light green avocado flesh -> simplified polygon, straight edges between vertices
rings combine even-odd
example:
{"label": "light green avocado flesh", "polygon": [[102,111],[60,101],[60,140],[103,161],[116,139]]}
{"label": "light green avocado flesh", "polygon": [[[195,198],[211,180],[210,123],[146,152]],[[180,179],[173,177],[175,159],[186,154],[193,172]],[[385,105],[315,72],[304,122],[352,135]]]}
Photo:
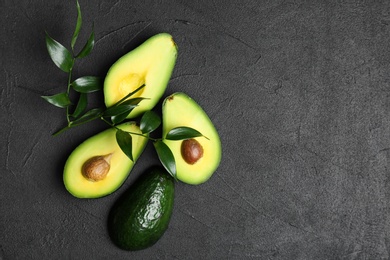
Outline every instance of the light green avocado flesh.
{"label": "light green avocado flesh", "polygon": [[138,106],[129,114],[127,118],[133,118],[138,116],[144,112],[152,109],[158,102],[165,91],[174,68],[177,56],[177,47],[171,35],[166,33],[161,33],[151,37],[135,49],[124,55],[112,65],[107,74],[104,83],[104,98],[106,106],[109,107],[113,105],[128,94],[132,92],[145,83],[145,87],[129,98],[140,97],[147,98],[140,102]]}
{"label": "light green avocado flesh", "polygon": [[[71,153],[66,162],[64,168],[63,179],[66,189],[74,196],[80,198],[98,198],[110,194],[118,189],[127,178],[135,163],[129,159],[122,151],[118,145],[116,139],[116,130],[111,128],[91,137],[82,143]],[[110,167],[107,175],[103,180],[97,181],[91,181],[85,178],[82,173],[83,164],[89,159],[96,156],[103,156],[111,154]],[[141,136],[136,135],[132,135],[132,147],[134,162],[138,159],[147,143],[147,139]],[[142,133],[135,122],[126,122],[117,127],[123,130],[131,132]]]}
{"label": "light green avocado flesh", "polygon": [[183,158],[181,151],[181,147],[182,141],[162,140],[169,147],[173,154],[176,162],[177,178],[184,183],[196,185],[203,183],[209,179],[218,167],[220,163],[222,152],[220,139],[217,131],[212,122],[206,113],[194,100],[184,93],[179,92],[169,96],[164,100],[162,109],[163,117],[163,138],[172,128],[184,126],[194,128],[208,138],[200,137],[194,138],[203,147],[203,155],[198,161],[193,164],[187,163]]}

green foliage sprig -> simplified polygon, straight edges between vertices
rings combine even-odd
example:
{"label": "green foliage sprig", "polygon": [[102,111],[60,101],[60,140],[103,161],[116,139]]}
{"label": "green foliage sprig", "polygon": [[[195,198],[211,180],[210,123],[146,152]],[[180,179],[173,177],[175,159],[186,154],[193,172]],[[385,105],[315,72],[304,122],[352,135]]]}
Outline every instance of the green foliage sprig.
{"label": "green foliage sprig", "polygon": [[[56,133],[54,135],[58,134],[69,128],[78,125],[83,122],[93,120],[98,114],[99,110],[91,110],[83,113],[87,107],[88,103],[87,93],[88,94],[102,89],[102,84],[100,78],[95,76],[87,76],[81,77],[75,80],[72,80],[72,73],[76,60],[88,56],[94,48],[95,41],[94,36],[94,27],[87,41],[81,51],[77,55],[74,50],[82,25],[82,17],[81,10],[78,0],[77,2],[77,23],[71,41],[71,50],[69,50],[63,45],[54,39],[46,32],[45,38],[47,50],[52,60],[57,67],[68,74],[67,91],[48,96],[42,96],[46,101],[58,107],[66,109],[67,126]],[[70,96],[72,91],[79,95],[76,105],[71,101]],[[70,112],[73,108],[73,113]]]}
{"label": "green foliage sprig", "polygon": [[[141,118],[139,122],[141,133],[130,132],[120,129],[117,125],[125,121],[130,112],[141,102],[148,98],[140,97],[130,98],[146,86],[142,85],[127,95],[110,107],[106,108],[93,108],[87,111],[88,103],[88,94],[94,92],[102,90],[103,87],[100,78],[95,76],[85,76],[72,80],[72,73],[75,62],[79,59],[87,56],[92,52],[95,43],[94,34],[94,25],[86,43],[79,53],[76,54],[74,49],[82,26],[82,19],[81,8],[77,0],[77,21],[70,45],[71,49],[69,50],[60,43],[49,36],[47,32],[45,37],[47,49],[50,56],[55,65],[63,71],[68,73],[67,91],[48,96],[41,96],[49,103],[57,107],[66,109],[66,115],[67,125],[52,135],[57,135],[69,129],[97,119],[101,119],[111,127],[116,129],[116,140],[119,146],[129,159],[134,161],[132,150],[132,135],[138,135],[152,141],[160,161],[166,170],[176,179],[176,167],[174,155],[170,149],[163,141],[164,139],[169,140],[183,140],[203,136],[200,132],[189,127],[177,127],[170,130],[164,138],[153,138],[149,135],[161,125],[161,117],[152,111],[146,111]],[[76,103],[71,102],[71,92],[79,95]]]}

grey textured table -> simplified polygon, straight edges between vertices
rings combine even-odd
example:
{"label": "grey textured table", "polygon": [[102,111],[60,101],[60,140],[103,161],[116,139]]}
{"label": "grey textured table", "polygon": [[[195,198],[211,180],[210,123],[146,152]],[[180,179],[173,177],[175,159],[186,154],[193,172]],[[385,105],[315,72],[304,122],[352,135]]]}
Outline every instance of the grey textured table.
{"label": "grey textured table", "polygon": [[[109,241],[106,225],[108,211],[114,202],[147,167],[159,163],[152,146],[148,147],[124,185],[112,195],[96,200],[82,200],[71,197],[62,184],[62,168],[69,153],[85,139],[107,128],[102,122],[94,122],[68,131],[57,137],[50,135],[65,123],[63,110],[53,108],[39,96],[63,91],[68,76],[53,65],[46,51],[44,36],[45,29],[55,39],[69,46],[76,19],[75,1],[14,1],[4,0],[0,2],[1,36],[1,164],[0,184],[1,204],[0,231],[0,259],[390,259],[390,173],[389,165],[390,143],[390,1],[92,1],[80,0],[83,16],[83,27],[79,39],[80,43],[86,40],[93,22],[95,26],[96,45],[92,54],[77,64],[74,76],[94,75],[103,77],[113,62],[154,34],[164,31],[172,34],[179,48],[178,60],[165,96],[176,91],[183,91],[195,99],[211,117],[220,134],[223,147],[223,157],[220,167],[207,183],[197,186],[177,183],[175,207],[169,228],[161,240],[151,248],[137,252],[127,252],[119,249]],[[102,105],[102,96],[95,95],[91,105]]]}

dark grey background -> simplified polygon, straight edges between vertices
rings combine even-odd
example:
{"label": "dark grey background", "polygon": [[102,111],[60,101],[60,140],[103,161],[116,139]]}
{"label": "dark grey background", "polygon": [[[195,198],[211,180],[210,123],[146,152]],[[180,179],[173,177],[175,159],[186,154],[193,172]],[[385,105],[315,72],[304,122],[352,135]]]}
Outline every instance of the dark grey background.
{"label": "dark grey background", "polygon": [[[95,23],[96,46],[91,55],[77,63],[73,76],[94,75],[104,77],[112,62],[158,32],[171,32],[179,48],[177,64],[165,96],[181,90],[195,99],[209,115],[220,133],[223,147],[223,157],[220,167],[207,183],[197,186],[178,183],[174,210],[169,229],[158,243],[147,250],[136,252],[121,251],[111,243],[107,234],[106,221],[109,208],[146,168],[158,163],[153,147],[148,147],[124,185],[111,196],[94,200],[74,199],[65,189],[62,182],[62,168],[69,153],[85,139],[107,127],[102,122],[93,122],[55,137],[50,135],[64,124],[65,111],[52,107],[39,97],[65,91],[67,75],[54,66],[46,51],[44,36],[45,29],[54,38],[69,47],[76,20],[75,1],[20,1],[0,0],[1,34],[1,159],[0,190],[1,194],[0,259],[390,259],[390,194],[389,165],[390,143],[390,1],[318,1],[94,1],[80,0],[83,16],[83,27],[76,49],[80,50]],[[95,95],[90,106],[102,105],[102,95]]]}

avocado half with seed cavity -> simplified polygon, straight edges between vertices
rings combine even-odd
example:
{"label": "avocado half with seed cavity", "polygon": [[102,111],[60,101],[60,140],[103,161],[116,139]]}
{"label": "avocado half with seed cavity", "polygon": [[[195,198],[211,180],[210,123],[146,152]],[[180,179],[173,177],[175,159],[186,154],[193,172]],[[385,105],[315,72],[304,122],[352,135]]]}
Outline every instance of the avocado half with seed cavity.
{"label": "avocado half with seed cavity", "polygon": [[185,140],[177,141],[163,139],[163,142],[169,147],[173,154],[175,159],[177,174],[177,178],[184,183],[196,185],[203,183],[209,179],[218,167],[221,159],[221,142],[217,131],[212,122],[204,110],[191,98],[187,95],[179,92],[169,96],[164,100],[162,109],[163,117],[163,136],[164,138],[171,129],[184,126],[193,128],[203,134],[203,136]]}
{"label": "avocado half with seed cavity", "polygon": [[[129,159],[122,151],[118,145],[116,139],[116,129],[111,128],[91,137],[82,143],[71,153],[66,162],[64,168],[63,179],[66,189],[74,196],[80,198],[97,198],[105,196],[117,190],[124,182],[127,178],[135,163]],[[147,143],[147,138],[136,135],[132,135],[132,149],[134,162],[136,161],[142,153]],[[142,133],[135,122],[129,122],[118,125],[118,128],[129,132]]]}
{"label": "avocado half with seed cavity", "polygon": [[127,118],[133,118],[139,116],[144,112],[152,109],[158,102],[165,91],[172,73],[176,61],[178,48],[171,35],[167,33],[161,33],[151,37],[135,49],[124,55],[111,66],[105,78],[104,85],[104,98],[106,106],[109,107],[113,105],[124,97],[144,84],[145,87],[129,98],[142,97],[147,99],[141,101],[135,109],[131,111]]}

